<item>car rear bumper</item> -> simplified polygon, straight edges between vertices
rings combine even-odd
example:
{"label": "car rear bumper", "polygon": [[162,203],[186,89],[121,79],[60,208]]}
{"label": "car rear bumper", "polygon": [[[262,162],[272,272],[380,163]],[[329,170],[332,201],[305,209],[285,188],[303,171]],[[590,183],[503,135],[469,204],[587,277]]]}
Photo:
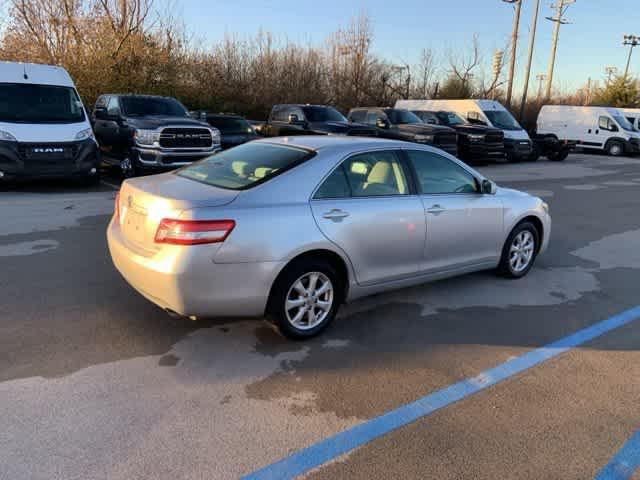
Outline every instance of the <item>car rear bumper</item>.
{"label": "car rear bumper", "polygon": [[250,317],[260,316],[264,314],[270,290],[274,280],[284,265],[282,262],[258,262],[225,264],[213,263],[213,256],[217,249],[211,245],[179,246],[165,246],[162,251],[151,253],[141,251],[130,244],[123,236],[118,223],[112,219],[107,230],[108,247],[115,267],[132,287],[149,300],[162,308],[167,309],[184,316],[205,317],[245,316]]}
{"label": "car rear bumper", "polygon": [[[28,143],[0,141],[0,165],[1,179],[24,178],[33,178],[66,177],[96,175],[100,165],[100,158],[97,146],[93,138],[81,141],[74,142],[40,143],[36,144]],[[36,158],[27,153],[31,148],[37,148],[42,151]],[[56,153],[57,148],[65,150],[64,154]]]}

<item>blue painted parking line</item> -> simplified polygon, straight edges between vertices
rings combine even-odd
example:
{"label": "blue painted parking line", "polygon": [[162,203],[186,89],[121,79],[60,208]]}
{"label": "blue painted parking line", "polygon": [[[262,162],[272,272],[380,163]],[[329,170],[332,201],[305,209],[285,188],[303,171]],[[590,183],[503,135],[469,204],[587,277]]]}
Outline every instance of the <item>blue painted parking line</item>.
{"label": "blue painted parking line", "polygon": [[538,348],[481,373],[476,377],[463,380],[445,388],[425,396],[412,403],[403,406],[336,434],[261,469],[243,477],[244,480],[291,479],[336,458],[377,438],[500,382],[600,336],[640,318],[640,305],[590,326],[545,346]]}
{"label": "blue painted parking line", "polygon": [[640,430],[638,430],[623,446],[614,456],[610,461],[598,474],[594,480],[627,480],[631,478],[636,471],[640,470]]}

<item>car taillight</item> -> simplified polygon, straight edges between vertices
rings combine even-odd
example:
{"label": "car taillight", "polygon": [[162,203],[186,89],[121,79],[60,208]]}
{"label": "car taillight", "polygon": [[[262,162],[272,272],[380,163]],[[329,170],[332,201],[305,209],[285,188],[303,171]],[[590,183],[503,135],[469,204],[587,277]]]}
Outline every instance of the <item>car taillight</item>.
{"label": "car taillight", "polygon": [[185,220],[163,219],[159,225],[155,237],[155,243],[161,243],[183,245],[193,245],[224,242],[235,226],[235,221],[231,220]]}
{"label": "car taillight", "polygon": [[119,190],[115,197],[114,212],[114,217],[116,220],[119,219],[120,213],[120,203],[119,201],[120,197],[120,193]]}

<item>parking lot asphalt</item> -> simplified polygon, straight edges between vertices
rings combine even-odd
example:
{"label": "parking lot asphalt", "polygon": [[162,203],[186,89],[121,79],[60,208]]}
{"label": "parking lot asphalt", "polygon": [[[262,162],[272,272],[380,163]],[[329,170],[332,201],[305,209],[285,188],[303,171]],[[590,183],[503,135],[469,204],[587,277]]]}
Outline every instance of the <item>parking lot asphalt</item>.
{"label": "parking lot asphalt", "polygon": [[[347,305],[327,333],[308,342],[288,342],[259,319],[175,320],[134,292],[113,268],[106,249],[105,230],[112,210],[115,178],[91,189],[64,183],[0,186],[0,479],[229,479],[249,475],[352,428],[370,425],[375,419],[466,379],[481,379],[485,372],[640,305],[637,286],[640,273],[640,159],[574,154],[565,161],[491,165],[479,169],[501,185],[528,191],[549,202],[554,223],[550,247],[526,278],[512,282],[485,272],[379,295]],[[612,460],[617,472],[640,425],[640,319],[634,320],[472,394],[371,439],[348,452],[330,458],[305,473],[306,478],[594,479]]]}

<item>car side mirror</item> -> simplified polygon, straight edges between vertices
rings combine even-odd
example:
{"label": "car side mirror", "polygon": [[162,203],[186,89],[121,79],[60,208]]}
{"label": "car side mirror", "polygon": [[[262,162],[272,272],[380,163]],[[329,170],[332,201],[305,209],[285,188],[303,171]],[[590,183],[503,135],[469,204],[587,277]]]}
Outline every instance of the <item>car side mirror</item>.
{"label": "car side mirror", "polygon": [[388,124],[386,120],[379,118],[376,121],[376,126],[379,128],[384,129],[388,128]]}
{"label": "car side mirror", "polygon": [[428,119],[426,123],[429,124],[435,125],[436,123],[437,122],[433,119]]}
{"label": "car side mirror", "polygon": [[497,190],[497,185],[493,182],[487,179],[483,179],[481,185],[481,193],[483,194],[492,195],[496,194]]}
{"label": "car side mirror", "polygon": [[103,107],[96,107],[94,111],[94,115],[96,119],[103,120],[108,120],[108,118],[107,109]]}
{"label": "car side mirror", "polygon": [[610,131],[613,132],[618,132],[619,130],[617,125],[613,124],[611,124],[609,128]]}

